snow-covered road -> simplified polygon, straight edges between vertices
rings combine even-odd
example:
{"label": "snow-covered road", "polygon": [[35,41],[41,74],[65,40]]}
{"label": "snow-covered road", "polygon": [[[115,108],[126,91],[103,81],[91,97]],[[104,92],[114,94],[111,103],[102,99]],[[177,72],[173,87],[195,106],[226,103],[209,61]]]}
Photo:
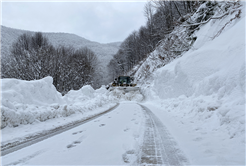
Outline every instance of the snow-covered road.
{"label": "snow-covered road", "polygon": [[151,110],[146,107],[133,102],[122,102],[115,110],[85,124],[79,126],[27,147],[4,156],[2,158],[3,165],[76,165],[100,165],[145,164],[149,164],[182,165],[188,162],[177,145],[175,141],[169,133],[162,122],[153,114]]}
{"label": "snow-covered road", "polygon": [[52,128],[48,130],[43,130],[42,132],[36,133],[30,135],[25,137],[24,139],[20,139],[14,140],[4,143],[1,144],[1,155],[3,156],[5,155],[13,152],[31,145],[53,136],[59,134],[63,132],[71,129],[93,120],[115,109],[119,104],[119,103],[114,106],[104,111],[97,114],[91,116],[87,118],[83,118],[78,120],[72,121],[72,122],[55,127]]}

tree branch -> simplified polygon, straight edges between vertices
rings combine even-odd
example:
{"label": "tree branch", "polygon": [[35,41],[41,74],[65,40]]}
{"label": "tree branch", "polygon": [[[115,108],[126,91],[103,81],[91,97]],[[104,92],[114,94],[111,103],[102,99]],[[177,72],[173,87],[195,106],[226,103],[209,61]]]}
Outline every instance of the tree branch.
{"label": "tree branch", "polygon": [[220,16],[215,17],[211,17],[206,21],[198,23],[192,24],[190,24],[188,25],[189,24],[183,25],[180,26],[186,27],[199,25],[204,24],[208,22],[212,19],[220,19],[229,14],[234,12],[235,11],[239,10],[240,9],[237,9],[227,12]]}

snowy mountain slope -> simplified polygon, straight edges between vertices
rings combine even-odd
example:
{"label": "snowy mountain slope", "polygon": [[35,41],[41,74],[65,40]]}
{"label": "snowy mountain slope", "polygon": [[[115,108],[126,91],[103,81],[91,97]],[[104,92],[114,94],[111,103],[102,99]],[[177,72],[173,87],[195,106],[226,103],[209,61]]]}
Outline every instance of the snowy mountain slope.
{"label": "snowy mountain slope", "polygon": [[[164,122],[167,116],[171,119],[175,120],[176,124],[174,124],[181,130],[191,133],[183,135],[172,130],[173,126],[169,126],[181,146],[183,146],[193,165],[223,165],[227,164],[234,165],[245,165],[245,79],[246,81],[245,66],[245,3],[241,2],[242,6],[227,16],[220,19],[211,20],[205,24],[194,34],[197,38],[192,49],[186,52],[180,57],[172,60],[163,67],[158,67],[161,61],[155,61],[159,55],[166,57],[162,53],[160,47],[150,54],[151,58],[147,59],[134,76],[140,81],[137,83],[142,84],[142,91],[145,95],[147,103],[154,105],[159,106],[159,113]],[[194,145],[188,147],[188,140]],[[241,16],[238,19],[237,15]]]}
{"label": "snowy mountain slope", "polygon": [[[119,42],[104,44],[99,43],[90,41],[82,37],[78,36],[74,34],[64,33],[43,33],[49,40],[54,46],[64,45],[65,46],[71,46],[77,49],[81,47],[87,47],[97,54],[100,60],[105,67],[107,64],[111,59],[114,54],[118,51],[120,42]],[[2,58],[6,57],[10,52],[10,48],[13,42],[17,41],[16,40],[21,34],[26,33],[34,33],[36,32],[21,30],[10,28],[3,26],[1,26],[1,54]]]}

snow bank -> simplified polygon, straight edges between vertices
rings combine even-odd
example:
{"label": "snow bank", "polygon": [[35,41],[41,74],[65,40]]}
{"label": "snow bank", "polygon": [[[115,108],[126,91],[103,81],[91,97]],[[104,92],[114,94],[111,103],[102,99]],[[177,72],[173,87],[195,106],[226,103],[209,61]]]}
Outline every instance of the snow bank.
{"label": "snow bank", "polygon": [[69,93],[64,96],[64,99],[71,108],[71,109],[80,111],[81,112],[82,112],[95,109],[95,108],[100,107],[106,104],[111,103],[115,103],[118,101],[113,101],[115,100],[109,98],[108,93],[104,85],[100,89],[94,90],[90,85],[86,85],[79,90],[77,91],[72,90],[68,92]]}
{"label": "snow bank", "polygon": [[[161,99],[169,110],[187,114],[199,113],[204,115],[203,121],[204,120],[213,116],[217,116],[219,121],[218,125],[228,124],[228,129],[232,138],[236,133],[240,135],[244,133],[244,128],[245,120],[244,118],[245,102],[245,23],[244,9],[241,18],[233,21],[229,21],[237,14],[237,12],[219,20],[213,20],[202,26],[200,30],[196,32],[197,39],[192,49],[185,53],[182,57],[177,59],[156,71],[153,76],[153,80],[149,85],[144,87],[145,96],[150,100],[155,99]],[[227,25],[219,36],[215,37],[219,30],[226,25]]]}
{"label": "snow bank", "polygon": [[[221,153],[214,153],[219,159],[212,164],[219,164],[223,163],[223,158],[226,158],[226,153],[231,154],[231,158],[236,158],[236,161],[229,161],[233,164],[240,164],[245,163],[245,158],[240,155],[240,158],[235,154],[245,154],[245,81],[246,77],[245,70],[245,13],[244,8],[241,8],[242,12],[239,19],[233,19],[238,12],[237,11],[221,19],[210,21],[201,27],[194,35],[198,37],[192,48],[181,57],[174,60],[172,62],[157,70],[153,73],[147,84],[143,84],[143,91],[148,102],[153,102],[162,107],[162,110],[173,116],[178,121],[187,126],[193,126],[192,132],[210,133],[217,132],[224,137],[219,138],[218,142],[228,142],[237,148],[224,151],[220,149]],[[221,145],[212,146],[207,145],[214,150]],[[224,27],[221,34],[218,32]],[[232,152],[238,152],[233,155]],[[208,139],[213,141],[213,138]]]}
{"label": "snow bank", "polygon": [[[28,81],[13,79],[2,79],[1,82],[2,87],[1,92],[2,92],[1,109],[1,129],[7,126],[12,127],[16,127],[22,124],[32,124],[36,122],[45,121],[49,119],[57,118],[62,117],[66,117],[76,113],[82,113],[92,109],[103,104],[96,103],[82,102],[84,100],[88,101],[93,97],[94,89],[89,86],[84,87],[78,92],[82,92],[83,95],[76,94],[76,92],[70,92],[70,94],[74,95],[74,98],[71,97],[63,97],[56,89],[53,85],[53,81],[52,77],[47,77],[40,80]],[[79,98],[76,101],[81,101],[81,103],[74,103],[75,98]]]}
{"label": "snow bank", "polygon": [[62,103],[61,94],[57,92],[55,87],[53,85],[53,78],[51,77],[47,77],[40,80],[30,81],[26,81],[15,79],[3,79],[1,80],[2,96],[3,96],[2,105],[5,105],[10,101],[14,103],[30,104],[41,105],[46,105],[54,103]]}
{"label": "snow bank", "polygon": [[113,99],[119,101],[117,102],[122,101],[135,101],[139,102],[143,100],[144,97],[143,96],[140,91],[132,91],[125,93],[123,90],[115,89],[109,93],[110,98],[115,98]]}
{"label": "snow bank", "polygon": [[55,87],[52,84],[53,80],[50,76],[40,80],[30,81],[26,81],[14,79],[2,79],[1,82],[1,129],[8,125],[11,126],[17,126],[20,124],[26,124],[33,123],[39,121],[44,121],[48,119],[56,117],[60,115],[67,115],[69,114],[66,109],[58,109],[63,102],[61,94],[57,92]]}
{"label": "snow bank", "polygon": [[1,114],[1,129],[7,126],[12,127],[16,127],[22,124],[32,124],[36,122],[45,121],[49,119],[57,118],[62,117],[67,117],[73,114],[79,113],[80,114],[84,114],[89,111],[92,111],[96,109],[105,105],[109,105],[124,100],[137,101],[141,101],[144,97],[138,92],[125,93],[120,91],[115,91],[109,92],[103,85],[100,89],[94,90],[89,84],[76,91],[72,90],[64,96],[61,95],[52,84],[53,80],[51,77],[47,77],[40,80],[30,81],[26,81],[15,79],[2,79],[1,82],[2,87]]}
{"label": "snow bank", "polygon": [[[154,83],[158,88],[154,91],[162,98],[168,98],[177,97],[184,94],[188,97],[192,95],[210,95],[217,93],[220,98],[227,95],[233,98],[238,95],[242,94],[245,84],[245,51],[244,34],[243,36],[245,22],[242,18],[240,22],[219,37],[214,39],[214,40],[204,44],[201,48],[197,47],[200,41],[199,38],[199,33],[197,44],[195,42],[194,47],[198,50],[192,50],[188,52],[181,58],[161,69],[156,74]],[[205,25],[200,32],[206,35],[209,30],[209,25]],[[159,88],[166,89],[163,91],[159,91]]]}

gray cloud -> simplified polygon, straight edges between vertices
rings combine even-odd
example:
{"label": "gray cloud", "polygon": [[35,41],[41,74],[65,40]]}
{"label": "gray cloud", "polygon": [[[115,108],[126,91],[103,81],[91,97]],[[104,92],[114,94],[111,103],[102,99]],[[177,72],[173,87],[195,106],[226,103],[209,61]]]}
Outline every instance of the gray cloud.
{"label": "gray cloud", "polygon": [[139,2],[2,2],[2,25],[14,28],[28,30],[46,32],[60,32],[73,33],[90,40],[105,43],[117,41],[123,41],[133,30],[138,30],[140,26],[145,25],[145,20],[143,12],[145,1]]}

